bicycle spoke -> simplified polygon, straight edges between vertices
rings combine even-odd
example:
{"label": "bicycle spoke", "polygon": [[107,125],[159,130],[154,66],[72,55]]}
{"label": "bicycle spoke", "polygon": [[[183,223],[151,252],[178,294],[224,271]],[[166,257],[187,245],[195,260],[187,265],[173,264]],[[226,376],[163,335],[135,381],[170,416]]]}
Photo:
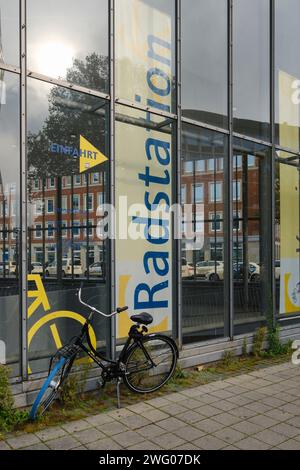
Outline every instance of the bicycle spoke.
{"label": "bicycle spoke", "polygon": [[132,352],[127,362],[127,379],[128,385],[138,391],[148,391],[159,388],[168,379],[174,368],[174,361],[177,362],[174,358],[174,351],[167,339],[161,338],[151,341],[151,338],[144,340],[142,347],[136,347]]}

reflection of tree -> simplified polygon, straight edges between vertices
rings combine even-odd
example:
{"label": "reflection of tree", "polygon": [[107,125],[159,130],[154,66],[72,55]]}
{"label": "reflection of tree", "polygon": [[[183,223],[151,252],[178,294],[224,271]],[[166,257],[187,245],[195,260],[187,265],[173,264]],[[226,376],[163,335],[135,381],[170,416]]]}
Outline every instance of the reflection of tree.
{"label": "reflection of tree", "polygon": [[104,56],[97,55],[96,53],[93,53],[87,56],[85,62],[84,60],[74,59],[73,66],[67,73],[67,81],[95,90],[103,91],[105,92],[108,88],[108,58]]}
{"label": "reflection of tree", "polygon": [[[43,178],[53,176],[69,175],[78,173],[78,159],[68,155],[57,155],[49,151],[50,143],[56,143],[66,146],[79,148],[79,136],[82,135],[101,151],[105,153],[105,112],[103,107],[104,103],[102,99],[59,86],[51,88],[48,99],[49,103],[48,116],[37,133],[29,133],[28,140],[28,167],[29,179]],[[108,77],[108,58],[93,53],[84,60],[75,59],[72,68],[67,71],[67,79],[70,83],[74,83],[98,90],[102,90],[106,88]]]}

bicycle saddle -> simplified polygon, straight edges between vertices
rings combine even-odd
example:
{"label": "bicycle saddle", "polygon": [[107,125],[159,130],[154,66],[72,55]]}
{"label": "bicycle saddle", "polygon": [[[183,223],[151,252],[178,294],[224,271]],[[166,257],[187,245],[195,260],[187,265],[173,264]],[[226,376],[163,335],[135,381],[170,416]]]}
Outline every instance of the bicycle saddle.
{"label": "bicycle saddle", "polygon": [[148,325],[152,323],[153,322],[153,318],[150,314],[146,312],[142,312],[142,313],[134,315],[133,315],[130,317],[133,322],[141,324]]}

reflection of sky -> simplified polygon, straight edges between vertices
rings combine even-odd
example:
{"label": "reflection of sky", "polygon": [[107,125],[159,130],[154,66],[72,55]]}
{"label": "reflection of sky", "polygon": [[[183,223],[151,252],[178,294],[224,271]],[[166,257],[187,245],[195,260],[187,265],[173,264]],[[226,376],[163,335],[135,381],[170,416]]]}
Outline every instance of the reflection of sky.
{"label": "reflection of sky", "polygon": [[[46,120],[49,116],[49,107],[50,105],[49,98],[54,87],[62,92],[63,88],[52,85],[42,81],[31,78],[28,78],[27,82],[28,92],[27,98],[28,122],[28,132],[35,134],[42,130]],[[67,110],[69,105],[76,112],[81,111],[85,116],[84,120],[85,124],[90,124],[89,115],[94,116],[94,110],[100,110],[95,112],[99,116],[104,116],[104,108],[102,114],[100,109],[105,102],[100,98],[78,92],[72,91],[72,96],[66,102],[57,98],[56,101],[52,101],[51,105],[57,105],[58,109],[63,112],[65,105]],[[75,120],[77,119],[76,114],[74,114]],[[93,130],[97,133],[96,129]]]}
{"label": "reflection of sky", "polygon": [[276,28],[276,34],[277,38],[276,47],[276,55],[278,68],[300,79],[300,66],[299,53],[300,31],[300,4],[299,0],[276,0],[277,15]]}
{"label": "reflection of sky", "polygon": [[[141,0],[141,2],[152,8],[156,9],[168,14],[169,15],[173,18],[173,24],[175,20],[175,10],[174,5],[175,7],[175,2],[172,0]],[[125,0],[120,0],[123,1]]]}
{"label": "reflection of sky", "polygon": [[[227,19],[226,0],[182,0],[183,28],[183,108],[198,109],[219,113],[226,113],[227,106],[226,85],[227,76],[226,61],[226,29]],[[92,52],[107,55],[108,43],[108,19],[107,0],[52,0],[49,9],[49,3],[44,0],[28,0],[28,68],[39,71],[39,56],[35,53],[38,47],[51,41],[70,47],[76,57],[83,58]],[[269,0],[239,0],[235,5],[235,45],[235,67],[238,72],[235,82],[235,99],[236,115],[242,118],[267,120],[269,111],[268,102],[268,28]],[[276,34],[277,38],[276,47],[277,67],[300,79],[300,63],[298,59],[300,14],[300,0],[276,0]],[[18,64],[18,0],[0,0],[3,51],[6,62]],[[171,15],[173,26],[175,23],[174,0],[141,0],[142,3]],[[40,119],[47,114],[46,103],[44,111],[39,105]],[[123,2],[132,0],[118,0]],[[37,86],[34,93],[38,93]]]}
{"label": "reflection of sky", "polygon": [[27,82],[28,90],[28,104],[29,126],[28,131],[31,133],[36,133],[42,129],[42,126],[49,113],[49,104],[48,97],[51,90],[53,86],[44,82],[37,80],[29,78]]}
{"label": "reflection of sky", "polygon": [[235,4],[234,15],[234,68],[235,72],[234,77],[234,100],[235,116],[242,119],[249,119],[268,123],[270,114],[269,100],[270,96],[269,92],[270,86],[270,69],[269,14],[269,0],[240,0]]}
{"label": "reflection of sky", "polygon": [[65,47],[69,47],[73,51],[76,58],[82,59],[93,52],[107,56],[108,46],[108,4],[107,0],[51,0],[51,3],[39,0],[29,0],[28,2],[28,68],[41,73],[39,61],[45,59],[40,57],[37,51],[42,51],[43,44],[51,42],[60,43]]}
{"label": "reflection of sky", "polygon": [[17,184],[19,188],[19,163],[20,159],[19,138],[19,78],[17,75],[5,72],[4,77],[6,88],[6,104],[1,104],[0,111],[0,139],[1,143],[0,150],[0,158],[1,166],[0,166],[3,182],[5,188],[9,185]]}
{"label": "reflection of sky", "polygon": [[182,80],[183,86],[182,90],[183,104],[183,109],[199,109],[222,114],[226,114],[227,106],[227,96],[226,92],[227,72],[226,58],[227,48],[226,38],[227,16],[227,0],[212,0],[198,1],[184,0],[182,3],[182,13],[183,17],[182,32],[182,57],[183,61]]}
{"label": "reflection of sky", "polygon": [[18,12],[18,8],[19,0],[0,0],[1,25],[2,39],[3,52],[4,56],[4,61],[10,64],[14,65],[18,65],[19,49],[19,33]]}

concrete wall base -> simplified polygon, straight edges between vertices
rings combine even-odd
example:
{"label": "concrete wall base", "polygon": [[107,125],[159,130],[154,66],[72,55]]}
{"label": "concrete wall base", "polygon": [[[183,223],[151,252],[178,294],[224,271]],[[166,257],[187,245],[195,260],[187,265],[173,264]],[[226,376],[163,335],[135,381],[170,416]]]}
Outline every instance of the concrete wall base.
{"label": "concrete wall base", "polygon": [[[192,344],[184,346],[180,352],[179,364],[183,368],[188,368],[217,361],[221,359],[226,351],[232,351],[234,355],[238,356],[242,354],[242,350],[244,339],[246,336],[248,347],[248,352],[252,351],[253,339],[253,334],[248,334],[235,337],[233,341],[225,338],[204,342]],[[12,384],[12,389],[16,407],[24,407],[32,404],[45,379],[45,375],[42,374],[33,380],[20,383],[16,383]],[[300,340],[300,326],[287,326],[280,329],[280,336],[283,343],[289,340]],[[86,383],[86,391],[97,390],[99,376],[97,368],[93,368]]]}

